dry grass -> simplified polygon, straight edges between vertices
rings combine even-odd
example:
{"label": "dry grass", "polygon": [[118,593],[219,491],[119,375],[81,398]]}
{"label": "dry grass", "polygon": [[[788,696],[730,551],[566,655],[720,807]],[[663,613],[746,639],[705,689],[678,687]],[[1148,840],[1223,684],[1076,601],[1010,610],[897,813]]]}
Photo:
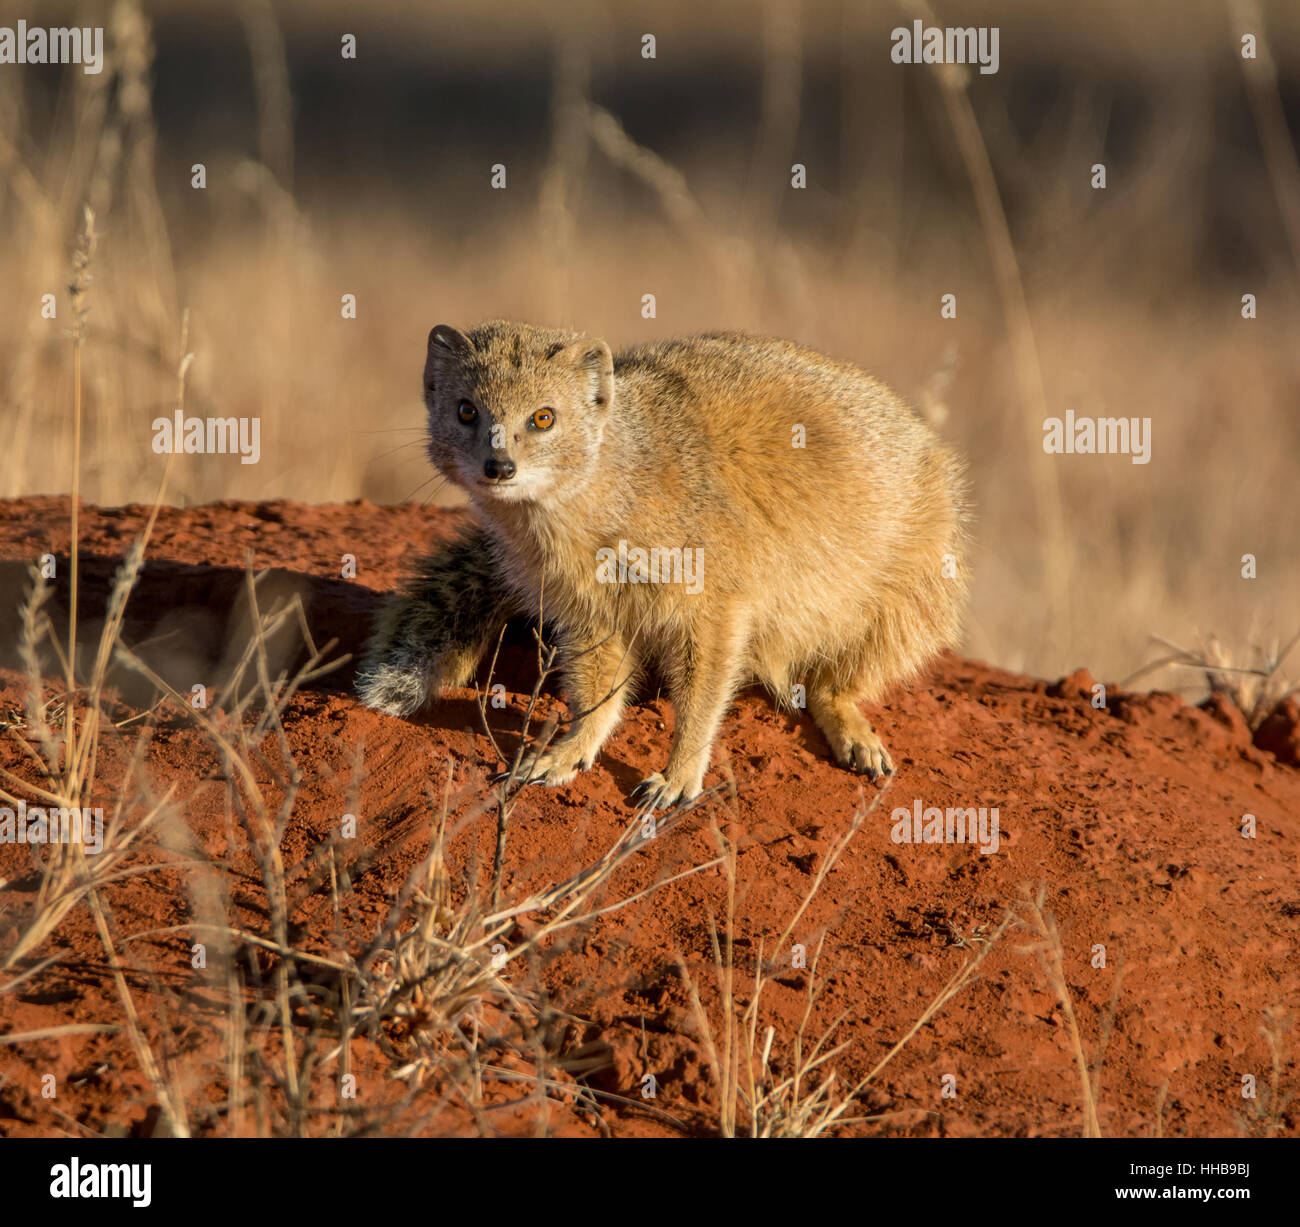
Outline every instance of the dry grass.
{"label": "dry grass", "polygon": [[1253,642],[1249,652],[1238,655],[1212,634],[1202,635],[1199,649],[1186,649],[1160,638],[1156,640],[1167,652],[1124,681],[1126,685],[1154,670],[1170,667],[1200,673],[1210,693],[1221,695],[1239,709],[1251,731],[1257,730],[1277,705],[1300,689],[1300,682],[1290,680],[1298,676],[1296,663],[1291,659],[1293,650],[1300,641],[1300,631],[1283,646],[1276,638],[1265,648]]}
{"label": "dry grass", "polygon": [[[159,502],[143,533],[128,552],[111,588],[106,616],[89,676],[79,669],[77,631],[79,559],[78,526],[83,349],[96,244],[95,217],[88,205],[84,211],[84,228],[72,261],[73,432],[69,617],[66,643],[60,649],[54,626],[44,610],[51,592],[40,574],[33,568],[30,591],[22,609],[20,648],[27,679],[26,712],[22,730],[8,729],[36,777],[32,780],[0,768],[6,787],[0,789],[0,797],[14,806],[27,798],[58,810],[97,810],[97,767],[102,736],[115,730],[105,723],[104,699],[108,672],[120,635],[127,602],[140,571]],[[84,829],[74,828],[72,839],[49,843],[35,903],[0,965],[8,971],[41,947],[75,906],[87,903],[109,964],[133,1050],[154,1093],[169,1133],[189,1136],[183,1094],[167,1062],[159,1060],[143,1034],[135,1000],[123,971],[102,893],[108,884],[141,868],[125,868],[148,832],[171,814],[170,791],[154,797],[141,771],[148,736],[139,736],[126,778],[117,785],[117,804],[101,835],[102,846],[88,855]],[[47,642],[62,659],[66,690],[54,700],[45,699],[39,654]],[[178,397],[183,407],[187,354],[178,365]],[[53,706],[63,714],[57,734],[46,719]],[[128,815],[137,808],[144,810],[132,826],[127,826]],[[18,976],[3,988],[10,991],[27,977]]]}
{"label": "dry grass", "polygon": [[1285,1050],[1294,1019],[1292,1012],[1282,1005],[1276,1005],[1264,1011],[1264,1017],[1257,1030],[1264,1039],[1269,1053],[1268,1084],[1260,1089],[1257,1085],[1255,1098],[1247,1101],[1247,1111],[1235,1113],[1238,1131],[1241,1136],[1264,1137],[1277,1137],[1284,1127],[1284,1115],[1294,1097],[1280,1088]]}

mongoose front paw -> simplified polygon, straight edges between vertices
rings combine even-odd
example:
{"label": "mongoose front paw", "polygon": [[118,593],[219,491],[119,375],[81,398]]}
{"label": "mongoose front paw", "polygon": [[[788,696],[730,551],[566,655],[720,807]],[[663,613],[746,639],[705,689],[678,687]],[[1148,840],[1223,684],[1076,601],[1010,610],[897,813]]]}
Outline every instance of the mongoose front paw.
{"label": "mongoose front paw", "polygon": [[637,785],[628,796],[641,808],[648,810],[670,810],[675,806],[694,799],[700,792],[700,785],[679,784],[669,781],[663,774],[656,772]]}

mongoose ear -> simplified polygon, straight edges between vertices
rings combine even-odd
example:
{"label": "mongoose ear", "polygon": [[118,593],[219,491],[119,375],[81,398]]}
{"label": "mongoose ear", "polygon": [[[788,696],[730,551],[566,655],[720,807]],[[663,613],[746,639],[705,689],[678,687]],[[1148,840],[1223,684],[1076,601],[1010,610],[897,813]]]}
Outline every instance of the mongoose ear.
{"label": "mongoose ear", "polygon": [[456,372],[463,358],[471,351],[470,341],[461,333],[450,325],[437,325],[430,331],[424,373],[424,383],[426,396],[434,394],[441,380],[450,372]]}
{"label": "mongoose ear", "polygon": [[590,383],[590,402],[597,407],[607,409],[611,406],[614,393],[613,362],[611,350],[602,339],[585,339],[574,345],[571,349],[575,366],[589,377]]}
{"label": "mongoose ear", "polygon": [[471,349],[470,343],[464,335],[452,326],[440,324],[434,327],[429,334],[428,343],[430,357],[436,355],[444,357],[462,355]]}

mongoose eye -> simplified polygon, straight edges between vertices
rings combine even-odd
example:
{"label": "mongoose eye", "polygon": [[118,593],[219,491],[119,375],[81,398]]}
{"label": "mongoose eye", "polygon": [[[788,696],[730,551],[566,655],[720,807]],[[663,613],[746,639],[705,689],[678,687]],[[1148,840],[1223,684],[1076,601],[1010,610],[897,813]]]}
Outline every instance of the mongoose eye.
{"label": "mongoose eye", "polygon": [[470,424],[477,420],[478,414],[477,408],[470,402],[466,400],[460,400],[457,411],[459,420],[463,423]]}
{"label": "mongoose eye", "polygon": [[537,410],[532,416],[532,423],[538,430],[548,430],[553,426],[555,419],[555,415],[552,409],[543,407]]}

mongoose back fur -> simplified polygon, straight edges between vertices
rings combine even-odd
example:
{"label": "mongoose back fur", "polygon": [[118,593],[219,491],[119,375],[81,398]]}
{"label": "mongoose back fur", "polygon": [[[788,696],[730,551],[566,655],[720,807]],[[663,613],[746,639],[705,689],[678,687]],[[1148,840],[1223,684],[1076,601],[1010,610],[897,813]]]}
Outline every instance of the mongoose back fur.
{"label": "mongoose back fur", "polygon": [[756,678],[784,705],[802,692],[838,763],[874,778],[893,769],[888,752],[858,707],[916,673],[958,637],[965,598],[965,489],[959,462],[926,425],[887,388],[852,365],[785,341],[719,333],[644,345],[612,355],[607,343],[581,334],[497,321],[463,333],[442,324],[430,332],[424,379],[430,458],[469,497],[479,529],[424,565],[415,584],[384,611],[357,684],[363,700],[378,709],[406,715],[446,686],[467,683],[504,617],[539,612],[557,636],[572,724],[532,767],[532,778],[559,785],[594,763],[644,665],[655,662],[675,708],[675,731],[666,766],[639,786],[643,800],[661,808],[698,795],[721,719],[737,687]]}

